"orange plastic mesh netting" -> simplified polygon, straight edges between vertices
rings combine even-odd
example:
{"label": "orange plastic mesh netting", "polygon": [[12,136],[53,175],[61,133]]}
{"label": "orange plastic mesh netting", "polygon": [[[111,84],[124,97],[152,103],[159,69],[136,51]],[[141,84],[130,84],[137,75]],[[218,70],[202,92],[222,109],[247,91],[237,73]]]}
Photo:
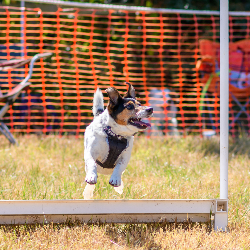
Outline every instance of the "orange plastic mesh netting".
{"label": "orange plastic mesh netting", "polygon": [[[52,133],[82,135],[86,127],[92,121],[92,100],[94,91],[98,87],[104,90],[110,86],[116,86],[121,92],[126,90],[125,80],[131,82],[135,87],[138,99],[144,104],[153,106],[155,115],[151,118],[152,126],[147,132],[148,135],[166,135],[170,136],[194,134],[200,134],[208,129],[219,132],[219,98],[216,93],[208,92],[202,96],[202,91],[204,87],[203,72],[196,66],[201,57],[199,43],[200,39],[208,39],[215,42],[219,42],[219,16],[211,15],[168,13],[149,13],[141,11],[128,11],[73,9],[59,9],[55,12],[44,12],[39,9],[27,9],[22,12],[19,8],[0,7],[0,60],[8,60],[12,58],[29,58],[37,53],[54,52],[51,60],[41,60],[35,64],[31,87],[27,92],[23,92],[4,118],[4,122],[8,125],[12,132],[39,133],[47,134]],[[232,16],[230,20],[230,41],[234,42],[249,38],[249,17],[242,17]],[[22,68],[9,70],[0,72],[0,84],[2,92],[7,92],[23,79],[28,70],[28,66]],[[248,131],[249,123],[247,115],[242,114],[239,118],[242,124],[235,123],[230,129],[232,134],[236,135],[240,129],[244,128]],[[237,109],[230,113],[231,121],[236,114]],[[104,94],[106,103],[108,97]],[[230,107],[234,106],[233,100]],[[245,109],[249,110],[249,104]]]}

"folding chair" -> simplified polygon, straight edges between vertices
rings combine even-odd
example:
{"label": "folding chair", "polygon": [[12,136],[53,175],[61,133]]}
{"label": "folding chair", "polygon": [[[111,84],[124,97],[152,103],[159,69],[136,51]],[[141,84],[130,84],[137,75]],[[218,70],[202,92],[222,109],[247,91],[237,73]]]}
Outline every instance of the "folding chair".
{"label": "folding chair", "polygon": [[53,53],[45,53],[41,54],[37,54],[31,58],[29,59],[25,59],[4,61],[0,62],[0,70],[6,70],[8,69],[20,67],[28,63],[30,63],[29,68],[29,72],[25,79],[10,91],[6,94],[2,94],[1,89],[0,92],[0,102],[4,102],[6,104],[1,108],[0,113],[0,132],[9,140],[11,144],[17,144],[17,143],[13,136],[6,125],[3,123],[2,119],[3,117],[7,112],[9,108],[15,101],[22,90],[26,88],[31,84],[31,83],[27,81],[31,78],[35,61],[41,58],[45,58],[53,55],[51,54]]}
{"label": "folding chair", "polygon": [[[229,78],[229,102],[231,103],[232,99],[239,108],[236,115],[232,117],[229,127],[231,129],[238,120],[243,112],[246,116],[248,121],[250,121],[250,115],[247,109],[250,102],[250,40],[242,40],[237,42],[231,43],[229,45],[229,67],[230,71]],[[220,71],[219,66],[220,58],[219,43],[204,39],[199,41],[201,60],[198,61],[196,67],[200,70],[202,77],[203,89],[201,95],[200,108],[200,112],[202,113],[206,97],[210,93],[220,95]],[[207,126],[204,124],[203,129]],[[233,112],[231,109],[231,113]]]}

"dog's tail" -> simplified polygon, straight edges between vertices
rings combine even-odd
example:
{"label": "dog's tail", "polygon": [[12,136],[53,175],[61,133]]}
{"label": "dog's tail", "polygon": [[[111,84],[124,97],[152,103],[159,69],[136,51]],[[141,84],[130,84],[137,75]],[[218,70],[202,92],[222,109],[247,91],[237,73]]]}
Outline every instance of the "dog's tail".
{"label": "dog's tail", "polygon": [[99,115],[100,114],[104,111],[104,108],[103,95],[100,89],[98,88],[95,93],[94,95],[93,106],[93,113],[94,117]]}

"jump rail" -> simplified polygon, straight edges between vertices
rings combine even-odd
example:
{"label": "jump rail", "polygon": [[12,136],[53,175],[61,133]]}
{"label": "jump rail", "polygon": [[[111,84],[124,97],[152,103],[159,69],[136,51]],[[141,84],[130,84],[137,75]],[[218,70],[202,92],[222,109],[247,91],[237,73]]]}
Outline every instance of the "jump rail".
{"label": "jump rail", "polygon": [[[172,9],[164,8],[156,8],[137,6],[116,5],[112,4],[87,3],[81,2],[75,2],[56,0],[50,0],[52,1],[44,0],[17,0],[24,3],[27,2],[41,4],[46,4],[71,7],[89,9],[98,9],[107,10],[111,9],[119,11],[121,10],[132,11],[141,11],[159,13],[173,13],[186,14],[207,15],[220,15],[220,11],[195,10]],[[231,11],[230,10],[229,15],[234,16],[250,16],[250,12],[248,11]]]}
{"label": "jump rail", "polygon": [[177,222],[211,222],[215,230],[221,230],[225,231],[227,226],[228,208],[228,201],[225,199],[173,199],[165,200],[161,199],[157,200],[150,200],[0,200],[0,224],[33,224],[37,223],[41,224],[46,223],[62,223],[68,221],[73,221],[77,220],[84,223],[93,223],[97,222],[108,223],[122,223]]}

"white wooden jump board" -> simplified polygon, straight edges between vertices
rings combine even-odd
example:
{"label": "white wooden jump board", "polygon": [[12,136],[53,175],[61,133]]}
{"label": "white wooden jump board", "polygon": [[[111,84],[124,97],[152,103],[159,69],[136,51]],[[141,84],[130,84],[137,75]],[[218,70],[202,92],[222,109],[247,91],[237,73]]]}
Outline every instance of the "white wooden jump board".
{"label": "white wooden jump board", "polygon": [[112,223],[138,223],[161,222],[167,221],[170,222],[184,222],[188,220],[195,222],[208,222],[212,220],[215,228],[225,228],[227,224],[227,209],[228,207],[227,200],[217,199],[198,200],[194,199],[172,200],[0,200],[0,224],[19,224],[48,223],[52,222],[57,223],[61,223],[71,219],[71,221],[78,220],[87,223],[101,222]]}

